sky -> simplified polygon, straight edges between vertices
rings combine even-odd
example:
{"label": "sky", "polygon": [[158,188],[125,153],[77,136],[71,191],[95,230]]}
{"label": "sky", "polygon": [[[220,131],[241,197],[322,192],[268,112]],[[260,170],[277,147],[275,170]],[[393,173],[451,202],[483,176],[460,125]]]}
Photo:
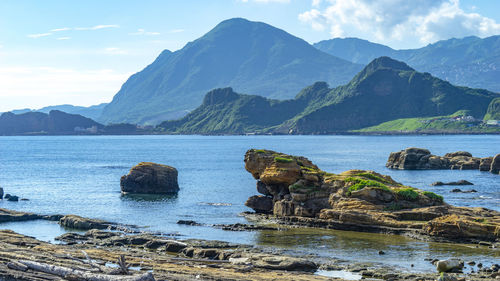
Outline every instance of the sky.
{"label": "sky", "polygon": [[472,35],[483,37],[500,34],[500,1],[496,0],[211,0],[87,0],[83,1],[53,0],[0,0],[0,112],[15,109],[29,108],[36,109],[49,105],[68,104],[88,106],[110,101],[130,75],[139,71],[149,64],[165,49],[175,51],[204,34],[223,20],[236,17],[265,22],[282,29],[311,43],[338,37],[356,37],[387,45],[395,49],[418,48],[437,41],[454,37],[459,38]]}

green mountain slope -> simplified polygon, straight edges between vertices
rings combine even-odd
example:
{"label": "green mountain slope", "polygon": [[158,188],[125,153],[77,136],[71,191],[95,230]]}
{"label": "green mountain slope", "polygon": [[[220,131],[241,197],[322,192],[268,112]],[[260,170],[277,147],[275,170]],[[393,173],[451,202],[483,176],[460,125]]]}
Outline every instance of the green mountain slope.
{"label": "green mountain slope", "polygon": [[500,133],[500,126],[489,126],[477,120],[472,120],[468,117],[470,113],[467,111],[460,111],[456,113],[448,116],[440,116],[420,118],[408,118],[393,120],[374,126],[354,131],[365,133],[371,132],[388,133],[394,132],[407,133],[458,133]]}
{"label": "green mountain slope", "polygon": [[346,85],[331,89],[323,82],[316,83],[300,92],[293,100],[279,101],[266,99],[258,96],[237,95],[230,88],[209,92],[201,106],[182,119],[161,124],[163,131],[181,133],[237,133],[262,132],[293,134],[325,134],[341,132],[368,127],[392,120],[413,117],[446,116],[461,110],[468,110],[468,114],[482,119],[491,101],[500,95],[488,91],[454,86],[427,73],[419,73],[404,63],[385,57],[381,57],[371,62]]}
{"label": "green mountain slope", "polygon": [[263,129],[278,125],[297,114],[304,109],[305,104],[295,100],[280,101],[268,99],[260,96],[252,95],[243,95],[235,93],[232,88],[215,89],[206,95],[201,106],[196,109],[180,120],[162,122],[158,127],[161,132],[178,133],[217,134],[230,133],[239,134],[262,131]]}
{"label": "green mountain slope", "polygon": [[104,126],[88,118],[75,114],[69,114],[61,111],[53,110],[48,113],[48,114],[40,112],[29,112],[17,115],[11,112],[3,113],[0,117],[0,135],[9,135],[36,134],[42,133],[51,134],[76,134],[75,128],[85,129],[93,127],[96,129],[102,129]]}
{"label": "green mountain slope", "polygon": [[488,89],[496,92],[500,92],[500,46],[500,35],[482,38],[472,36],[459,39],[442,40],[418,49],[395,50],[386,46],[355,38],[342,39],[338,38],[319,42],[313,45],[323,51],[335,56],[357,63],[366,63],[380,56],[388,56],[405,62],[420,72],[428,72],[437,77],[448,81],[456,85],[461,85],[470,87]]}
{"label": "green mountain slope", "polygon": [[488,107],[487,112],[484,117],[484,120],[500,120],[500,98],[494,98],[496,99],[492,100]]}
{"label": "green mountain slope", "polygon": [[240,92],[258,94],[266,97],[282,99],[292,98],[304,86],[320,80],[336,85],[345,83],[363,66],[343,60],[320,51],[303,40],[289,34],[284,31],[263,23],[236,18],[224,21],[219,24],[208,33],[175,52],[165,51],[150,65],[140,72],[132,75],[104,110],[100,120],[107,123],[112,122],[153,123],[185,115],[187,110],[191,110],[199,106],[203,99],[204,94],[214,88],[231,87]]}

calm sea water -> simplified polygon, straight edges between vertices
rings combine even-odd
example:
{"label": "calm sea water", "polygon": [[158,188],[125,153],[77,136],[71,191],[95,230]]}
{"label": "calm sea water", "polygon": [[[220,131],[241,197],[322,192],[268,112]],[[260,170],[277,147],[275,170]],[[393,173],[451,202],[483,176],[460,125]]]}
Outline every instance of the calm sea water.
{"label": "calm sea water", "polygon": [[[350,259],[353,251],[359,254],[358,260],[381,260],[376,254],[380,248],[388,252],[383,261],[408,266],[412,263],[419,269],[427,270],[431,267],[422,262],[423,258],[455,255],[480,260],[498,260],[498,253],[490,250],[471,250],[467,247],[422,242],[400,237],[358,234],[347,232],[316,230],[293,230],[282,232],[228,232],[212,228],[177,225],[178,219],[193,220],[207,224],[247,222],[239,213],[250,210],[243,205],[249,196],[257,194],[254,179],[244,168],[244,153],[251,148],[264,148],[307,157],[324,170],[336,173],[351,169],[367,169],[390,175],[398,182],[442,194],[448,203],[463,206],[477,206],[500,210],[500,177],[486,172],[472,171],[398,171],[385,168],[385,163],[390,152],[413,146],[427,148],[437,155],[465,149],[478,157],[492,156],[500,152],[500,136],[226,136],[220,137],[196,136],[38,136],[34,137],[0,137],[0,185],[5,191],[31,200],[20,202],[0,201],[0,207],[45,214],[72,214],[143,226],[151,230],[177,234],[182,238],[213,239],[262,245],[271,245],[291,251],[320,253],[320,255]],[[120,194],[120,178],[134,165],[142,161],[149,161],[171,165],[179,170],[180,193],[173,197],[146,197],[124,196]],[[452,186],[434,187],[429,185],[435,181],[452,181],[462,179],[472,181],[474,186],[459,187],[465,189],[475,188],[479,193],[451,193]],[[13,225],[0,228],[39,229],[41,233],[47,228],[39,224],[19,226]],[[407,255],[402,263],[401,255]]]}

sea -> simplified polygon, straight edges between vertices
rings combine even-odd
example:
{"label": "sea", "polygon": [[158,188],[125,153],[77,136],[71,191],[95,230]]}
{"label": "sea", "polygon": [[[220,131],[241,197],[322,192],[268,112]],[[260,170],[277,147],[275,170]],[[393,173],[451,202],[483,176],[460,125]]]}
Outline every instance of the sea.
{"label": "sea", "polygon": [[[390,176],[398,182],[442,195],[447,203],[460,206],[483,207],[500,211],[500,176],[476,170],[461,171],[457,170],[411,171],[392,170],[385,167],[389,153],[411,147],[427,148],[436,155],[457,151],[469,151],[476,157],[487,157],[500,153],[500,135],[366,136],[202,136],[194,135],[162,136],[149,135],[145,136],[24,136],[0,137],[0,186],[8,193],[30,200],[16,202],[0,201],[0,208],[4,208],[41,214],[72,214],[138,226],[145,231],[159,232],[181,239],[199,239],[218,240],[266,247],[278,252],[335,260],[341,262],[369,262],[398,267],[410,271],[433,271],[433,265],[427,259],[456,257],[485,264],[500,263],[500,250],[480,246],[427,242],[400,236],[307,228],[278,231],[226,231],[210,226],[214,224],[251,223],[240,213],[251,210],[244,205],[248,197],[257,194],[255,179],[244,168],[244,154],[250,148],[266,149],[307,157],[324,171],[336,173],[351,169],[371,170]],[[120,178],[141,161],[155,162],[176,167],[179,172],[179,194],[172,196],[144,196],[124,195],[120,194]],[[34,221],[0,224],[0,229],[10,229],[54,243],[54,237],[67,231],[54,222]],[[451,193],[452,186],[431,186],[434,181],[454,181],[463,179],[472,182],[473,186],[459,186],[462,190],[475,189],[477,193]],[[204,224],[203,226],[177,225],[178,220],[191,220]],[[380,257],[379,250],[387,253]]]}

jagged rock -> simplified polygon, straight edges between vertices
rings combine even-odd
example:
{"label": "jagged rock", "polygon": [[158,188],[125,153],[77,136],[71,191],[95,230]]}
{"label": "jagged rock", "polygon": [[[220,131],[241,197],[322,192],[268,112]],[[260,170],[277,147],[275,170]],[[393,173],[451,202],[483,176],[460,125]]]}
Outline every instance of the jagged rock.
{"label": "jagged rock", "polygon": [[481,158],[473,157],[470,152],[460,151],[446,154],[443,156],[438,156],[430,154],[429,150],[420,148],[408,148],[398,152],[392,152],[389,156],[386,167],[394,169],[415,170],[443,169],[462,170],[470,170],[475,169],[486,170],[489,162],[489,158]]}
{"label": "jagged rock", "polygon": [[112,224],[110,223],[102,220],[92,219],[82,217],[74,215],[66,215],[59,220],[59,224],[64,227],[83,230],[98,229],[105,229],[107,228]]}
{"label": "jagged rock", "polygon": [[452,185],[457,186],[468,185],[472,185],[474,184],[466,180],[458,180],[460,181],[452,182],[442,182],[440,181],[432,183],[431,185],[435,186]]}
{"label": "jagged rock", "polygon": [[266,186],[266,184],[265,184],[261,181],[257,181],[257,191],[262,194],[267,196],[271,195],[271,194],[269,190]]}
{"label": "jagged rock", "polygon": [[500,172],[500,154],[497,154],[493,159],[490,168],[490,172],[494,174],[499,174]]}
{"label": "jagged rock", "polygon": [[265,196],[259,195],[258,195],[250,197],[245,203],[245,207],[246,206],[255,210],[256,212],[261,213],[268,213],[272,211],[273,207],[273,200],[270,198]]}
{"label": "jagged rock", "polygon": [[178,180],[177,182],[178,173],[177,169],[166,165],[159,164],[148,162],[142,162],[132,168],[128,174],[121,177],[120,184],[122,193],[158,194],[165,194],[174,193],[179,191]]}

